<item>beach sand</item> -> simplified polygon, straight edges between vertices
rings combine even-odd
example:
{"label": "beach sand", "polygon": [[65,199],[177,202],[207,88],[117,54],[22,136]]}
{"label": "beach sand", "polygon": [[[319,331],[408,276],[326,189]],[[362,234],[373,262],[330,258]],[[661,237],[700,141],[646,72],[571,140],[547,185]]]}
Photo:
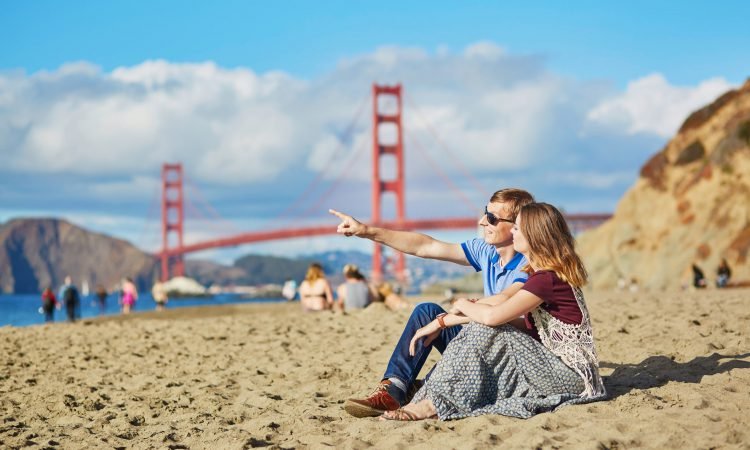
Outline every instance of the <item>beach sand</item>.
{"label": "beach sand", "polygon": [[[572,448],[576,449],[671,448],[749,448],[750,374],[750,289],[694,292],[586,293],[610,400],[565,408],[524,420],[495,415],[444,422],[434,420],[406,423],[351,418],[342,408],[346,397],[367,395],[379,380],[409,312],[391,313],[380,304],[345,316],[329,313],[303,314],[297,304],[236,305],[136,314],[128,317],[22,328],[0,327],[0,448],[194,448],[233,449],[269,446],[273,448]],[[435,351],[427,370],[439,355]]]}

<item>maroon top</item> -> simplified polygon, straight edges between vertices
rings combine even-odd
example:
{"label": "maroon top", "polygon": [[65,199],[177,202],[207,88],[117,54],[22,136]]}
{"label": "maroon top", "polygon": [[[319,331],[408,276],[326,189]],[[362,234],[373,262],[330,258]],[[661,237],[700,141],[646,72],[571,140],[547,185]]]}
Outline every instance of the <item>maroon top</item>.
{"label": "maroon top", "polygon": [[[580,324],[583,318],[582,314],[576,300],[571,286],[560,278],[555,272],[548,270],[540,270],[529,276],[522,289],[527,291],[541,298],[544,302],[539,306],[548,312],[553,316],[564,323],[573,324]],[[539,340],[538,332],[530,313],[527,313],[525,317],[526,325],[532,335],[535,339]]]}

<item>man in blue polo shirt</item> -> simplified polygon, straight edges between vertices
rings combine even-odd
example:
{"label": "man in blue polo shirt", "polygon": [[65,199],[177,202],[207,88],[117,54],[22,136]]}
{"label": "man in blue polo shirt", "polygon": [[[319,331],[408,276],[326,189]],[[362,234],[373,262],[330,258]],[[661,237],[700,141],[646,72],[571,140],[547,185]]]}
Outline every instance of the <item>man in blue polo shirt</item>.
{"label": "man in blue polo shirt", "polygon": [[[511,231],[518,213],[523,206],[534,201],[531,193],[518,189],[503,189],[493,194],[479,222],[483,229],[483,239],[473,239],[459,244],[443,242],[421,233],[390,230],[362,224],[352,217],[334,210],[329,211],[341,220],[336,231],[341,234],[369,239],[405,253],[420,257],[442,260],[473,267],[483,273],[485,297],[503,293],[507,299],[520,289],[528,275],[521,270],[527,263],[525,258],[513,249]],[[461,325],[471,321],[464,316],[449,314],[436,303],[420,303],[413,311],[390,359],[382,380],[374,391],[367,397],[359,399],[348,399],[345,404],[346,411],[356,417],[377,416],[388,410],[395,410],[407,402],[408,392],[412,391],[417,377],[433,347],[442,353],[450,341],[461,331]],[[409,355],[410,342],[416,331],[436,320],[440,329],[419,343],[414,357]],[[503,300],[479,300],[489,303],[497,303]]]}

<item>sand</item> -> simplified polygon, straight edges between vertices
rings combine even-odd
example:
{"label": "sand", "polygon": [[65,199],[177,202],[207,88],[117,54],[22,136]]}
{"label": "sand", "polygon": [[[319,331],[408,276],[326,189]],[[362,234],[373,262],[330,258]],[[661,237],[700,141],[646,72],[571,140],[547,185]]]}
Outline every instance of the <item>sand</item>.
{"label": "sand", "polygon": [[346,397],[367,394],[378,382],[408,313],[390,313],[381,304],[344,316],[327,313],[301,314],[298,304],[242,305],[138,314],[125,318],[20,328],[0,327],[0,448],[198,448],[233,449],[268,446],[274,448],[571,448],[575,449],[630,448],[749,448],[748,416],[750,409],[750,290],[709,290],[702,292],[641,293],[587,293],[609,400],[592,404],[567,407],[526,420],[495,415],[445,422],[434,420],[406,423],[351,418],[342,408]]}

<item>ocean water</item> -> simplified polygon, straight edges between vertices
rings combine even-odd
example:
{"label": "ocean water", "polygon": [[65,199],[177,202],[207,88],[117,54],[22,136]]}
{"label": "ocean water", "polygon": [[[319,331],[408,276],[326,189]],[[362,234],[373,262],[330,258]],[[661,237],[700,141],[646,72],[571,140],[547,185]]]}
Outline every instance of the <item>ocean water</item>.
{"label": "ocean water", "polygon": [[[15,326],[24,326],[44,324],[44,315],[39,312],[42,303],[40,294],[20,294],[18,295],[0,295],[0,326],[10,325]],[[167,305],[167,309],[193,306],[203,306],[242,303],[253,303],[286,302],[284,298],[245,298],[235,295],[219,295],[212,298],[190,298],[170,299]],[[115,315],[120,314],[119,298],[117,294],[112,294],[107,298],[105,311],[102,313],[92,294],[81,298],[80,313],[81,318],[95,317],[101,315]],[[155,311],[156,305],[150,294],[141,294],[132,311]],[[55,322],[64,322],[67,316],[64,308],[55,311]]]}

